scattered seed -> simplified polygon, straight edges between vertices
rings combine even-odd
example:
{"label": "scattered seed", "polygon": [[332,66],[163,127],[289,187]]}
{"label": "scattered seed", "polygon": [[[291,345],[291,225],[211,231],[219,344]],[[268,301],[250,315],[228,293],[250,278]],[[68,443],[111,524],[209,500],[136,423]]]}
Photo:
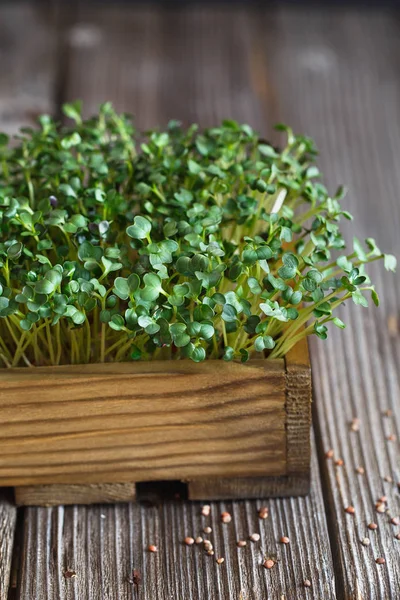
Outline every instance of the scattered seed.
{"label": "scattered seed", "polygon": [[389,418],[392,417],[393,413],[391,409],[388,409],[383,412],[383,414],[384,416]]}
{"label": "scattered seed", "polygon": [[106,519],[106,515],[104,514],[102,514],[100,515],[101,519]]}
{"label": "scattered seed", "polygon": [[396,435],[392,433],[390,434],[386,437],[387,440],[391,442],[395,442],[397,439]]}
{"label": "scattered seed", "polygon": [[350,427],[350,429],[355,432],[359,431],[360,426],[360,422],[358,418],[353,418]]}
{"label": "scattered seed", "polygon": [[64,577],[68,579],[69,578],[76,578],[77,576],[76,572],[73,570],[72,570],[69,569],[64,572]]}
{"label": "scattered seed", "polygon": [[207,554],[211,556],[215,555],[214,554],[214,550],[210,549],[211,550],[207,550]]}
{"label": "scattered seed", "polygon": [[375,530],[379,527],[378,526],[376,523],[372,522],[368,525],[368,528],[371,530]]}
{"label": "scattered seed", "polygon": [[399,540],[400,540],[400,533],[397,533],[395,536],[396,539]]}
{"label": "scattered seed", "polygon": [[210,515],[211,507],[210,505],[203,505],[201,512],[202,515],[204,516],[208,516]]}
{"label": "scattered seed", "polygon": [[274,567],[275,565],[275,561],[271,559],[268,559],[264,561],[263,565],[266,569],[270,569]]}
{"label": "scattered seed", "polygon": [[386,564],[384,563],[386,562],[384,558],[380,557],[376,558],[375,562],[380,565]]}
{"label": "scattered seed", "polygon": [[308,587],[307,588],[311,587],[311,581],[307,579],[306,578],[303,582],[304,587]]}
{"label": "scattered seed", "polygon": [[290,541],[289,537],[285,536],[283,536],[280,538],[280,542],[284,544],[289,544],[290,542]]}
{"label": "scattered seed", "polygon": [[353,515],[355,514],[355,509],[354,507],[350,505],[351,506],[346,507],[345,510],[346,513]]}
{"label": "scattered seed", "polygon": [[334,453],[333,449],[329,449],[325,454],[325,458],[328,459],[334,458],[333,457]]}
{"label": "scattered seed", "polygon": [[268,507],[261,507],[258,512],[258,515],[260,519],[264,519],[268,518],[269,514],[269,510]]}
{"label": "scattered seed", "polygon": [[392,522],[390,523],[396,526],[400,525],[400,518],[398,517],[393,517],[390,522]]}
{"label": "scattered seed", "polygon": [[203,532],[207,534],[210,534],[212,532],[212,528],[209,526],[207,526],[203,528]]}
{"label": "scattered seed", "polygon": [[364,546],[368,546],[370,545],[370,541],[369,538],[365,537],[361,540],[361,542]]}
{"label": "scattered seed", "polygon": [[224,563],[224,558],[222,557],[220,557],[216,559],[217,564],[219,565],[223,563]]}
{"label": "scattered seed", "polygon": [[223,523],[230,523],[232,519],[232,518],[229,512],[223,512],[221,515],[221,519]]}
{"label": "scattered seed", "polygon": [[197,536],[199,537],[196,537],[195,542],[196,544],[200,544],[203,543],[203,538],[201,536]]}
{"label": "scattered seed", "polygon": [[239,540],[237,543],[237,547],[241,548],[246,546],[247,544],[248,543],[244,540]]}
{"label": "scattered seed", "polygon": [[341,466],[340,467],[344,465],[344,463],[343,459],[337,459],[334,464],[337,466]]}
{"label": "scattered seed", "polygon": [[393,478],[390,476],[388,475],[383,478],[385,482],[392,483],[393,483]]}
{"label": "scattered seed", "polygon": [[365,474],[365,469],[362,467],[357,467],[356,470],[357,473],[361,475]]}
{"label": "scattered seed", "polygon": [[384,503],[377,503],[376,506],[376,511],[381,514],[386,512],[386,508]]}
{"label": "scattered seed", "polygon": [[252,542],[258,542],[260,539],[260,534],[256,533],[254,533],[250,535],[249,538]]}
{"label": "scattered seed", "polygon": [[137,587],[140,585],[142,577],[141,578],[141,574],[138,570],[134,569],[133,571],[131,580],[129,580],[129,584],[130,583],[137,586]]}
{"label": "scattered seed", "polygon": [[204,542],[203,542],[205,550],[212,550],[213,548],[213,547],[212,543],[208,540],[204,540]]}
{"label": "scattered seed", "polygon": [[377,503],[386,503],[387,501],[387,496],[382,496],[379,498],[378,499]]}
{"label": "scattered seed", "polygon": [[194,538],[189,536],[184,539],[184,543],[188,546],[190,546],[194,544],[195,542]]}
{"label": "scattered seed", "polygon": [[148,551],[154,553],[156,553],[158,550],[157,546],[153,545],[149,545],[148,547]]}

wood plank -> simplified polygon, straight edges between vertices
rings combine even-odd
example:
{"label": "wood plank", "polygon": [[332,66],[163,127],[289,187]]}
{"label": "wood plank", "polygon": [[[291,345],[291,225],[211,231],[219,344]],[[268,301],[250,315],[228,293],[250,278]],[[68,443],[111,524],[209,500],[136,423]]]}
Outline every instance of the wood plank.
{"label": "wood plank", "polygon": [[10,494],[3,490],[0,490],[0,600],[7,600],[10,580],[14,535],[16,524],[16,509],[11,499]]}
{"label": "wood plank", "polygon": [[[272,49],[268,36],[264,37],[264,70],[279,99],[280,119],[293,125],[296,130],[315,137],[321,152],[321,168],[326,174],[331,190],[342,181],[351,189],[345,206],[355,215],[354,225],[347,227],[348,239],[356,234],[361,240],[371,234],[385,251],[400,255],[399,227],[400,223],[399,184],[400,126],[398,57],[400,53],[399,20],[392,11],[328,10],[324,7],[305,10],[282,9],[274,21],[274,38],[284,41]],[[338,597],[346,599],[398,599],[400,586],[400,543],[395,539],[398,529],[389,521],[400,512],[399,499],[396,483],[399,479],[399,444],[387,438],[392,432],[399,440],[400,422],[400,343],[397,323],[399,314],[399,277],[383,273],[383,266],[375,263],[368,270],[382,297],[382,307],[367,310],[346,305],[340,316],[350,325],[345,332],[332,331],[327,343],[312,340],[312,360],[319,449],[321,454],[332,447],[335,457],[344,459],[344,467],[335,467],[333,461],[323,461],[325,493],[329,508],[331,534],[338,577]],[[387,495],[387,514],[377,514],[374,503],[382,495]],[[262,31],[271,23],[269,12],[259,21]],[[351,420],[356,417],[360,419],[359,431],[351,431]],[[345,513],[344,508],[351,503],[356,509],[354,518]],[[369,531],[366,524],[376,521],[380,527],[375,532]],[[359,541],[366,536],[371,539],[370,547],[364,547]],[[387,563],[381,566],[375,563],[376,557],[383,557]],[[356,474],[357,466],[365,469],[365,475]],[[383,416],[391,408],[392,417]]]}
{"label": "wood plank", "polygon": [[98,504],[128,502],[134,501],[136,496],[136,487],[134,483],[114,483],[110,484],[70,485],[49,485],[17,487],[14,489],[16,506],[42,506],[46,507],[62,505],[83,504]]}
{"label": "wood plank", "polygon": [[283,361],[256,360],[244,364],[209,361],[198,365],[190,361],[155,361],[147,363],[90,365],[29,369],[4,370],[1,374],[0,407],[0,442],[2,449],[0,460],[0,485],[70,484],[132,482],[199,477],[277,475],[286,474],[285,388],[286,381]]}
{"label": "wood plank", "polygon": [[49,11],[41,10],[32,3],[2,3],[0,9],[0,48],[1,58],[0,81],[0,130],[14,135],[22,125],[31,126],[39,115],[45,113],[50,114],[54,112],[54,91],[56,80],[55,62],[57,53],[57,37],[49,21]]}
{"label": "wood plank", "polygon": [[[282,500],[211,503],[211,518],[201,517],[201,504],[167,500],[152,506],[138,504],[44,509],[31,507],[26,510],[20,600],[44,597],[48,600],[78,598],[107,600],[141,598],[161,599],[172,598],[219,600],[225,599],[294,598],[301,600],[312,597],[328,600],[335,598],[329,541],[324,518],[322,497],[314,451],[312,492],[308,498]],[[200,535],[211,540],[215,550],[214,557],[208,556],[200,546],[187,547],[182,542],[187,535]],[[237,549],[236,541],[258,531],[262,537],[259,543],[248,542],[247,548]],[[260,565],[268,555],[279,561],[271,571],[267,571]],[[269,507],[270,517],[265,520],[258,519],[258,509],[265,504]],[[221,524],[220,513],[228,510],[232,516],[231,524]],[[135,595],[132,576],[134,569],[142,576]],[[278,542],[282,534],[291,538],[288,547]],[[150,543],[158,546],[158,554],[152,554],[146,550]],[[212,533],[206,535],[201,531],[206,524],[212,526]],[[225,558],[224,564],[219,566],[214,561],[219,555]],[[312,589],[304,588],[303,579],[311,580]],[[75,572],[77,577],[67,577]]]}

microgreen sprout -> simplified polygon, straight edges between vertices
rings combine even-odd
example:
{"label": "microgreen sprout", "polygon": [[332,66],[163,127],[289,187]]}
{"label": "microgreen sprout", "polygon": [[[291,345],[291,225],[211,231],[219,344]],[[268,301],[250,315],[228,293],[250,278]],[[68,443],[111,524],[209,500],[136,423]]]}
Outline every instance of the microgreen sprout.
{"label": "microgreen sprout", "polygon": [[102,105],[98,116],[83,121],[79,101],[65,106],[64,113],[75,123],[62,127],[47,116],[41,116],[38,129],[24,129],[11,146],[6,135],[0,134],[0,363],[6,367],[151,359],[239,359],[245,362],[256,352],[272,358],[282,358],[297,341],[312,333],[325,340],[328,322],[344,328],[334,309],[347,300],[366,307],[368,293],[376,305],[379,299],[365,271],[365,264],[383,258],[386,269],[395,270],[395,257],[382,254],[373,239],[355,240],[349,251],[339,228],[340,218],[351,219],[351,215],[341,208],[342,188],[331,197],[322,183],[315,162],[316,151],[313,142],[280,125],[288,140],[282,151],[263,141],[249,126],[226,120],[219,126],[200,132],[196,125],[184,130],[177,121],[170,122],[166,131],[137,135],[128,116],[116,114],[109,103]]}

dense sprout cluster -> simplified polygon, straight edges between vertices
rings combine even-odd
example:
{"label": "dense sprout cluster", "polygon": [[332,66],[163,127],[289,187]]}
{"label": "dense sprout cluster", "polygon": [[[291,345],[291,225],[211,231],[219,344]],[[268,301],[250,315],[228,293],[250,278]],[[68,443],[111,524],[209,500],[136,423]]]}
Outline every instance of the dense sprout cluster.
{"label": "dense sprout cluster", "polygon": [[2,366],[37,365],[187,357],[197,362],[210,358],[247,360],[253,352],[263,352],[272,358],[281,357],[302,337],[314,333],[326,339],[328,322],[345,327],[333,314],[335,308],[348,298],[365,307],[367,290],[377,304],[377,295],[364,270],[365,263],[384,257],[386,267],[394,271],[395,258],[383,255],[371,238],[364,245],[355,239],[353,249],[347,252],[339,227],[340,217],[352,218],[340,205],[341,189],[332,198],[319,180],[313,142],[283,126],[288,141],[282,152],[261,140],[249,126],[230,121],[200,133],[196,124],[186,130],[173,120],[163,132],[149,132],[141,144],[128,116],[116,114],[109,103],[102,106],[97,117],[82,121],[79,102],[64,106],[65,114],[74,121],[73,127],[61,127],[46,115],[39,119],[40,129],[24,129],[11,146],[6,135],[0,135],[0,354]]}

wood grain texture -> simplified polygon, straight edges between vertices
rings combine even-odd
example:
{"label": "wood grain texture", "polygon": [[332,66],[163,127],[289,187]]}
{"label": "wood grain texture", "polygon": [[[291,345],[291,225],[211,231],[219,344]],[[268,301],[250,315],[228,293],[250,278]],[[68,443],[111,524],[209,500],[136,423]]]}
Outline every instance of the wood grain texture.
{"label": "wood grain texture", "polygon": [[296,345],[285,357],[286,383],[285,416],[286,442],[286,475],[279,477],[256,477],[205,479],[197,479],[188,482],[189,499],[230,499],[266,497],[282,497],[308,494],[310,487],[310,471],[311,449],[310,435],[311,419],[311,371],[307,340],[305,339]]}
{"label": "wood grain texture", "polygon": [[1,373],[0,408],[0,442],[2,449],[0,460],[0,485],[24,486],[45,483],[54,484],[130,482],[186,478],[197,476],[231,476],[282,475],[286,473],[285,374],[283,360],[269,361],[255,359],[245,365],[212,361],[198,365],[189,361],[155,361],[147,363],[90,365],[27,369],[5,370]]}
{"label": "wood grain texture", "polygon": [[2,3],[0,17],[0,58],[1,62],[0,75],[0,130],[15,134],[22,125],[31,126],[40,114],[54,112],[54,87],[56,79],[56,60],[57,37],[48,20],[48,15],[45,10],[40,10],[32,3]]}
{"label": "wood grain texture", "polygon": [[[201,517],[201,504],[161,500],[159,505],[146,506],[138,504],[59,508],[27,508],[25,515],[24,546],[22,554],[20,600],[43,598],[47,600],[71,600],[76,598],[112,600],[142,599],[163,600],[174,598],[189,600],[258,600],[262,598],[308,600],[313,597],[328,600],[335,599],[331,557],[315,458],[313,464],[314,479],[311,495],[307,498],[282,500],[211,503],[211,517]],[[211,540],[215,550],[215,557],[207,556],[200,546],[187,547],[182,543],[186,535],[200,535]],[[253,532],[260,532],[261,540],[242,549],[236,547],[237,539],[246,539]],[[276,567],[268,572],[261,565],[265,555],[278,559]],[[258,508],[268,504],[270,517],[264,521],[258,518]],[[220,513],[226,509],[233,515],[231,524],[221,524]],[[290,536],[290,546],[285,546],[278,542],[282,535]],[[141,581],[137,587],[133,582],[133,569],[141,575]],[[153,554],[146,551],[149,544],[157,545],[159,553]],[[212,526],[212,533],[207,536],[201,531],[206,524]],[[312,589],[303,588],[303,578],[311,579]],[[216,556],[223,556],[226,562],[219,567],[215,561]],[[76,577],[69,578],[64,575],[68,571],[76,573]]]}
{"label": "wood grain texture", "polygon": [[[264,46],[265,71],[280,101],[280,119],[293,125],[296,130],[315,137],[321,156],[320,164],[331,189],[343,181],[350,189],[345,206],[355,215],[354,223],[346,229],[348,239],[355,235],[361,239],[372,235],[383,250],[400,255],[400,240],[398,234],[400,220],[399,185],[400,128],[399,77],[400,36],[398,13],[379,10],[361,11],[348,9],[339,11],[313,8],[308,10],[281,9],[275,16],[272,25],[269,12],[259,22],[261,28],[273,27],[273,38],[282,42],[271,52],[271,38],[265,35]],[[400,513],[398,488],[400,448],[398,442],[386,439],[393,432],[399,441],[400,423],[400,400],[399,277],[384,273],[382,265],[374,263],[368,270],[382,298],[382,307],[365,310],[347,305],[339,315],[349,324],[346,332],[332,331],[326,344],[313,339],[311,350],[314,383],[315,409],[320,457],[332,447],[336,458],[344,459],[344,467],[335,467],[333,461],[321,460],[338,585],[338,596],[346,600],[396,600],[400,595],[400,542],[394,538],[400,529],[390,524],[390,518]],[[386,515],[375,513],[375,502],[383,494],[388,498]],[[360,431],[350,431],[351,420],[356,417],[360,419]],[[354,518],[345,513],[344,508],[351,503],[356,509]],[[380,527],[375,532],[369,531],[366,524],[376,521]],[[387,563],[381,567],[374,562],[377,557],[384,557]],[[367,549],[359,541],[366,536],[372,543]],[[365,476],[354,472],[357,467],[365,468]],[[385,417],[386,409],[391,409],[393,416]]]}
{"label": "wood grain texture", "polygon": [[11,495],[0,489],[0,600],[8,600],[8,595],[13,547],[15,527],[16,527],[16,509],[11,500]]}
{"label": "wood grain texture", "polygon": [[14,488],[15,502],[17,506],[41,506],[46,507],[62,505],[83,504],[98,504],[128,502],[134,501],[136,496],[136,487],[134,483],[118,483],[106,484],[70,485],[54,485],[28,486],[18,487]]}

